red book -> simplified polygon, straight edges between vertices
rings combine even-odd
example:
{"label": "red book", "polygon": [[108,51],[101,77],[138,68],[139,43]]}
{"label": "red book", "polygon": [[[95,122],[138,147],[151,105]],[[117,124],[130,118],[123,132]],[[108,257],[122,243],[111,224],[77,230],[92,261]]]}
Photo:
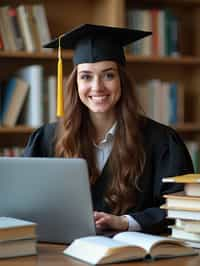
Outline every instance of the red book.
{"label": "red book", "polygon": [[157,9],[153,9],[151,10],[152,24],[152,55],[154,56],[158,56],[159,54],[159,46],[158,29],[158,16],[159,10]]}

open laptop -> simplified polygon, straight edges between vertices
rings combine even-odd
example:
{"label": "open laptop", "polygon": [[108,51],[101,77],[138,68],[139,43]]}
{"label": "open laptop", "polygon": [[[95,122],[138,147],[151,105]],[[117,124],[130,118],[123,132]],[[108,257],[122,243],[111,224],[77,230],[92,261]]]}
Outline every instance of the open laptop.
{"label": "open laptop", "polygon": [[37,232],[39,241],[43,241],[59,243],[70,243],[73,239],[81,237],[95,234],[95,227],[93,217],[93,213],[88,174],[87,163],[82,159],[48,158],[8,158],[2,157],[0,160],[0,216],[8,216],[32,221],[37,223]]}

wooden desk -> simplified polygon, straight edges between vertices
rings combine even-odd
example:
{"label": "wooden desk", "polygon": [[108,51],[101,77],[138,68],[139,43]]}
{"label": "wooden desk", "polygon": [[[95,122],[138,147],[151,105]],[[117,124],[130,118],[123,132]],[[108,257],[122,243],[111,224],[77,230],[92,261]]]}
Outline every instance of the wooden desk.
{"label": "wooden desk", "polygon": [[[65,245],[45,244],[38,244],[38,255],[36,256],[21,257],[8,259],[0,259],[0,266],[69,266],[69,265],[73,266],[88,265],[88,264],[75,260],[64,255],[62,253],[66,246]],[[198,256],[191,256],[171,259],[167,259],[159,260],[151,262],[146,261],[133,262],[117,264],[111,264],[109,265],[122,266],[164,266],[200,266],[200,255]]]}

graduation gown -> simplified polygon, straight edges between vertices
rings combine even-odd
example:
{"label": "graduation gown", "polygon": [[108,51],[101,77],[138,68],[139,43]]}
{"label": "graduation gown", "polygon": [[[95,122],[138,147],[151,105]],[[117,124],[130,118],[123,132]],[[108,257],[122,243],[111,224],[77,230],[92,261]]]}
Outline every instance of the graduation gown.
{"label": "graduation gown", "polygon": [[[167,183],[162,183],[162,178],[165,177],[189,173],[193,172],[192,162],[188,152],[183,142],[176,132],[172,128],[165,126],[147,118],[142,118],[140,128],[144,147],[146,155],[146,159],[143,173],[139,180],[141,191],[136,191],[136,206],[128,210],[126,214],[131,215],[140,225],[143,232],[162,232],[167,228],[166,223],[166,211],[159,208],[164,202],[163,194],[172,193],[183,189],[183,186],[179,184]],[[30,137],[24,152],[24,156],[29,157],[54,157],[54,136],[56,127],[56,123],[52,124],[47,124],[36,130]],[[94,186],[91,189],[94,210],[109,212],[111,212],[109,208],[104,201],[104,193],[110,177],[111,179],[111,172],[110,174],[106,163],[101,175]]]}

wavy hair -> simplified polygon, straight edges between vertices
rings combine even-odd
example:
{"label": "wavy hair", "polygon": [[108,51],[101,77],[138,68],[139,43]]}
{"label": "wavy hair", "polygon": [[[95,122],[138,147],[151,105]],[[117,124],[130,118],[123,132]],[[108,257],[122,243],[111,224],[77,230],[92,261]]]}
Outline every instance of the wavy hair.
{"label": "wavy hair", "polygon": [[[134,88],[124,68],[120,65],[118,65],[118,69],[121,83],[121,96],[116,105],[117,126],[112,151],[108,163],[109,170],[112,174],[112,178],[105,194],[104,199],[111,210],[113,214],[120,215],[125,213],[130,208],[136,205],[135,193],[138,188],[138,182],[137,177],[141,175],[144,166],[145,156],[139,129],[139,119],[140,121],[139,111],[140,107],[136,97]],[[64,118],[59,121],[55,149],[55,155],[58,157],[78,157],[86,159],[88,166],[91,186],[95,183],[100,175],[97,166],[95,158],[96,157],[92,141],[95,135],[95,130],[90,119],[88,110],[82,103],[79,98],[76,77],[77,79],[77,68],[75,67],[68,79],[65,88],[64,96],[65,100],[64,109]]]}

